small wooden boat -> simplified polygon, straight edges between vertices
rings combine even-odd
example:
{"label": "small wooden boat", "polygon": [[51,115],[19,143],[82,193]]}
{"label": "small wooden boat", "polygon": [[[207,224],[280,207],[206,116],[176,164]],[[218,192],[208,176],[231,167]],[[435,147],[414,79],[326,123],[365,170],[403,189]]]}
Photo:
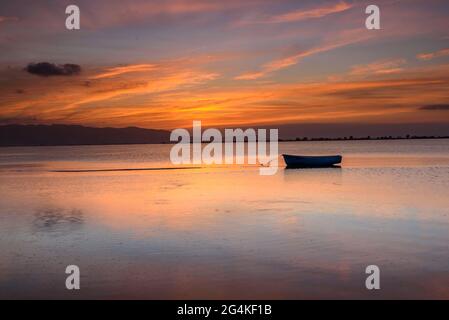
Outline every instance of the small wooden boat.
{"label": "small wooden boat", "polygon": [[342,155],[324,156],[300,156],[283,154],[282,155],[287,166],[287,168],[314,168],[331,167],[341,163],[342,159]]}

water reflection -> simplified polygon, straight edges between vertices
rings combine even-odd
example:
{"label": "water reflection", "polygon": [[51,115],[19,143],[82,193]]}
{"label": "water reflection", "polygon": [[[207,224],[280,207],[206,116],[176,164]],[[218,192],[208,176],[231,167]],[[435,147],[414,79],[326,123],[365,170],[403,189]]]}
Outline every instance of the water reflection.
{"label": "water reflection", "polygon": [[78,230],[82,228],[84,223],[83,212],[77,209],[67,210],[59,208],[47,208],[37,210],[34,215],[34,219],[32,225],[33,232],[38,233],[45,233],[57,236],[61,235],[65,235]]}
{"label": "water reflection", "polygon": [[[393,148],[390,143],[344,144],[341,148],[364,155],[358,158],[345,157],[343,168],[279,170],[275,176],[260,176],[256,166],[205,167],[197,170],[172,170],[61,172],[52,171],[60,168],[73,169],[166,167],[161,158],[169,153],[170,146],[106,146],[44,149],[31,147],[29,157],[18,159],[39,162],[40,154],[47,170],[15,173],[0,171],[0,298],[74,297],[64,286],[64,268],[69,264],[79,265],[84,275],[84,288],[78,296],[84,298],[225,299],[332,298],[449,298],[449,287],[441,285],[449,279],[448,259],[449,227],[447,188],[449,184],[449,152],[444,151],[444,161],[440,160],[443,150],[449,150],[449,140],[428,142],[423,147],[418,140],[409,149],[419,155],[399,152],[407,148],[395,145],[389,156],[395,161],[386,161],[370,151],[376,144],[382,152]],[[338,143],[306,144],[281,144],[281,152],[295,154],[342,153]],[[364,288],[365,267],[371,264],[380,265],[382,277],[382,290],[375,296]],[[48,164],[45,151],[60,162]],[[105,154],[117,150],[107,163]],[[428,163],[422,155],[435,159]],[[426,165],[417,165],[416,157]],[[149,163],[140,163],[144,157]]]}
{"label": "water reflection", "polygon": [[312,181],[320,184],[323,183],[333,181],[337,179],[341,179],[343,174],[343,170],[339,165],[334,167],[322,168],[309,168],[305,169],[301,168],[291,168],[287,167],[282,170],[284,181],[289,182],[297,182],[304,183],[304,180],[308,181]]}

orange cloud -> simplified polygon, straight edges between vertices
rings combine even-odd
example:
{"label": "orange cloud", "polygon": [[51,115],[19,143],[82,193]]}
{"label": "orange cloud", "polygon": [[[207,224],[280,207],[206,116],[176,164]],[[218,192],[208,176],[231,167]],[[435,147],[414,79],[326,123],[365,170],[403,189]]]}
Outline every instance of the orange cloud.
{"label": "orange cloud", "polygon": [[172,71],[157,70],[154,75],[142,75],[131,84],[111,78],[106,78],[90,87],[83,87],[68,80],[61,84],[50,78],[47,85],[55,88],[54,92],[43,93],[39,83],[37,88],[25,87],[26,94],[11,96],[8,104],[5,100],[4,88],[1,89],[2,104],[9,106],[0,110],[0,119],[28,119],[32,122],[83,124],[97,126],[127,126],[132,125],[153,128],[189,127],[193,119],[200,119],[208,126],[242,126],[262,124],[276,124],[306,122],[343,122],[347,121],[372,122],[380,119],[384,122],[393,121],[439,121],[441,116],[437,111],[431,113],[418,110],[416,106],[445,103],[449,87],[449,78],[445,75],[449,68],[439,66],[440,75],[427,69],[411,74],[401,73],[400,79],[352,81],[283,84],[267,83],[241,86],[240,82],[225,86],[202,85],[215,78],[212,73],[192,70]]}
{"label": "orange cloud", "polygon": [[130,65],[118,67],[109,68],[104,72],[100,74],[91,77],[90,79],[100,79],[112,77],[119,75],[125,74],[126,73],[139,72],[150,71],[154,69],[155,69],[155,65],[149,64],[138,64],[136,65]]}
{"label": "orange cloud", "polygon": [[350,75],[376,75],[389,74],[398,73],[404,70],[399,66],[405,65],[406,61],[405,59],[388,59],[376,61],[372,63],[364,65],[357,65],[352,67],[351,70]]}
{"label": "orange cloud", "polygon": [[449,48],[445,49],[443,49],[438,51],[429,53],[425,53],[417,55],[417,58],[421,60],[429,60],[449,55]]}
{"label": "orange cloud", "polygon": [[[122,67],[111,68],[95,73],[92,69],[86,68],[84,73],[77,78],[69,79],[47,79],[36,82],[34,78],[27,77],[20,69],[13,70],[6,69],[2,75],[10,79],[7,85],[0,88],[0,105],[9,105],[0,111],[0,121],[11,119],[23,120],[27,122],[43,122],[50,123],[54,122],[87,123],[94,121],[101,123],[102,119],[123,119],[139,112],[133,111],[132,105],[139,105],[153,95],[158,95],[168,91],[187,90],[191,87],[200,85],[218,77],[217,73],[192,67],[192,60],[188,63],[181,61],[170,61]],[[151,68],[152,72],[136,74],[133,72],[145,70]],[[24,93],[20,94],[16,93],[18,85]],[[122,107],[118,110],[114,107],[118,105]]]}
{"label": "orange cloud", "polygon": [[[74,78],[46,78],[37,80],[19,69],[4,69],[0,76],[10,80],[0,89],[0,121],[5,122],[84,124],[94,126],[135,126],[165,129],[190,126],[193,120],[202,120],[205,126],[244,126],[261,124],[358,122],[363,123],[376,122],[441,122],[444,118],[440,109],[431,112],[420,110],[419,106],[447,104],[447,93],[449,89],[449,65],[428,66],[404,70],[399,73],[386,71],[402,66],[402,59],[383,60],[352,68],[352,72],[364,78],[351,77],[351,72],[333,80],[308,83],[254,82],[233,81],[219,76],[218,72],[206,68],[201,63],[203,57],[171,61],[156,61],[145,65],[155,66],[148,72],[119,72],[113,76],[102,77],[96,80],[91,79],[115,70],[108,68],[100,71],[86,67],[84,73]],[[138,69],[142,67],[120,66],[119,71]],[[276,67],[288,65],[288,59],[284,64],[280,63]]]}
{"label": "orange cloud", "polygon": [[151,80],[146,80],[140,79],[133,83],[129,83],[125,85],[113,83],[111,88],[95,92],[82,99],[76,101],[65,106],[64,109],[72,109],[78,106],[105,101],[110,101],[122,97],[126,97],[142,95],[147,95],[175,89],[182,86],[194,85],[200,83],[212,80],[219,76],[215,73],[187,70],[181,70],[177,72],[166,74],[162,71],[157,73],[157,78],[151,78]]}

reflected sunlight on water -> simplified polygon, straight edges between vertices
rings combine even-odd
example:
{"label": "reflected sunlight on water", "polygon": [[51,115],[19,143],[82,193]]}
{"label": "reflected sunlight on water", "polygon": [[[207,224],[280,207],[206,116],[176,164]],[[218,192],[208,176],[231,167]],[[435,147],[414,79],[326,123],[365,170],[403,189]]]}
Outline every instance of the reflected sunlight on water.
{"label": "reflected sunlight on water", "polygon": [[[280,169],[275,176],[260,176],[256,166],[204,166],[200,169],[102,172],[53,172],[60,169],[137,168],[166,168],[170,145],[0,148],[0,253],[0,297],[70,297],[64,286],[66,266],[73,263],[81,267],[82,289],[78,296],[89,298],[353,298],[449,298],[447,285],[449,278],[449,211],[449,140],[413,141],[377,141],[280,143],[280,152],[310,154],[342,153],[345,157],[342,168],[298,170]],[[382,290],[373,293],[366,290],[364,269],[369,263],[381,267]]]}

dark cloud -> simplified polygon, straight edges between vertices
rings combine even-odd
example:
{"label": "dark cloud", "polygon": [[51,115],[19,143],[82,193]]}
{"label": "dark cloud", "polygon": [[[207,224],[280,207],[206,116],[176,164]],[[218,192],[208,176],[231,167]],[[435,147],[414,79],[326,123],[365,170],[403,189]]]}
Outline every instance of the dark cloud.
{"label": "dark cloud", "polygon": [[444,110],[449,111],[449,104],[436,104],[432,105],[426,105],[419,108],[421,110],[435,111],[439,110],[440,111]]}
{"label": "dark cloud", "polygon": [[75,75],[81,72],[81,67],[76,64],[70,64],[58,65],[46,62],[41,62],[39,63],[31,63],[24,69],[29,73],[41,76],[68,76]]}

